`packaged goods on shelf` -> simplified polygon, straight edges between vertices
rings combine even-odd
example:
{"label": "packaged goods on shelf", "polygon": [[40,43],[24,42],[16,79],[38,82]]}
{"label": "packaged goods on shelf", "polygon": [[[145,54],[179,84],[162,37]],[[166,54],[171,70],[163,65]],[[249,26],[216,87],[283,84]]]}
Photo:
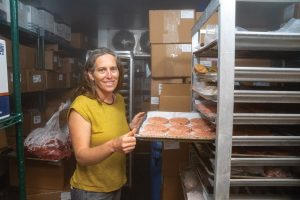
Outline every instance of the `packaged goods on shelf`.
{"label": "packaged goods on shelf", "polygon": [[39,9],[40,16],[41,16],[43,20],[41,22],[40,27],[47,31],[51,32],[49,33],[54,33],[54,16],[49,12],[43,9]]}
{"label": "packaged goods on shelf", "polygon": [[6,45],[5,41],[0,39],[0,84],[0,119],[2,119],[10,116],[9,101],[8,79],[7,70],[7,62]]}
{"label": "packaged goods on shelf", "polygon": [[0,10],[2,10],[5,14],[5,19],[8,23],[9,22],[11,21],[10,16],[10,4],[9,0],[2,0],[4,1],[0,1]]}
{"label": "packaged goods on shelf", "polygon": [[34,6],[27,5],[26,8],[26,28],[31,31],[36,32],[37,30],[40,26],[42,22],[41,23],[42,17],[41,18],[40,13],[37,8],[33,7]]}

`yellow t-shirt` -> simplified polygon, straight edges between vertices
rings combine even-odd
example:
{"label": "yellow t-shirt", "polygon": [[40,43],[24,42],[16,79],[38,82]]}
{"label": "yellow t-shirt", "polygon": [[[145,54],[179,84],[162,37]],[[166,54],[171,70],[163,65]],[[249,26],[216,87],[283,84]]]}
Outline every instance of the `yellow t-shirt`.
{"label": "yellow t-shirt", "polygon": [[[91,146],[96,146],[106,142],[107,141],[120,136],[128,132],[129,128],[125,114],[125,105],[123,97],[118,93],[114,104],[108,105],[104,103],[100,103],[96,100],[82,95],[77,97],[72,104],[70,108],[75,110],[86,120],[91,123],[92,130],[91,131]],[[116,190],[123,186],[126,182],[126,158],[124,154],[116,152],[103,161],[95,165],[87,166],[81,166],[77,164],[76,169],[71,179],[70,183],[72,187],[88,191],[101,192],[108,192]]]}

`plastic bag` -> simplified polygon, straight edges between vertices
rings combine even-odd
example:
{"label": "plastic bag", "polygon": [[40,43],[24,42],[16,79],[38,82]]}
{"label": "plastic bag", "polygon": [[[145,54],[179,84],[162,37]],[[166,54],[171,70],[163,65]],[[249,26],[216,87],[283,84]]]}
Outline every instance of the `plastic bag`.
{"label": "plastic bag", "polygon": [[37,157],[41,159],[52,160],[60,160],[66,157],[71,157],[71,141],[70,143],[69,133],[68,129],[64,128],[64,132],[61,128],[59,122],[59,116],[61,111],[70,107],[70,102],[68,101],[60,106],[59,108],[48,121],[44,127],[33,130],[27,137],[24,142],[24,146],[26,155]]}

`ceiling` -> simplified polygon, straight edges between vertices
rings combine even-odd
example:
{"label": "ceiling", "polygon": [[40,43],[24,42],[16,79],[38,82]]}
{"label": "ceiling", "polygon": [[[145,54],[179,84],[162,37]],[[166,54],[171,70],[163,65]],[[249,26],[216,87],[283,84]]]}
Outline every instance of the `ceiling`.
{"label": "ceiling", "polygon": [[32,5],[38,8],[43,8],[54,14],[56,16],[55,20],[59,21],[63,21],[71,25],[73,32],[82,32],[91,36],[96,36],[98,29],[120,29],[124,28],[131,29],[147,29],[148,25],[148,11],[156,9],[188,9],[203,10],[210,0],[111,0],[109,1],[99,0],[27,0],[22,0],[22,2]]}

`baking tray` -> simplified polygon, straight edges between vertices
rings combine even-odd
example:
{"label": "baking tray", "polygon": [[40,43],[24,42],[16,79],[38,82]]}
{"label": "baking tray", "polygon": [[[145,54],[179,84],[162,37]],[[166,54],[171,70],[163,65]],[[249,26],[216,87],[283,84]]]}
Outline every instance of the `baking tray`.
{"label": "baking tray", "polygon": [[[300,91],[272,91],[252,90],[235,90],[234,93],[234,101],[240,103],[299,103],[300,101]],[[300,77],[299,75],[299,79],[300,81]]]}
{"label": "baking tray", "polygon": [[276,136],[232,136],[232,140],[233,146],[300,146],[300,136],[278,136],[274,135]]}
{"label": "baking tray", "polygon": [[[300,51],[300,34],[298,33],[269,32],[242,31],[236,31],[235,36],[235,45],[236,43],[235,50],[237,51],[236,55],[237,57],[246,56],[245,52],[257,51],[253,53],[255,54],[259,51],[265,55],[258,55],[264,57],[269,55],[270,56],[279,52],[278,56],[282,56],[283,53],[296,52],[296,56],[298,54],[297,52]],[[198,50],[192,53],[200,57],[216,57],[218,53],[217,48],[218,41],[217,39],[202,47]],[[248,56],[252,54],[250,53]]]}
{"label": "baking tray", "polygon": [[[290,68],[268,67],[245,67],[235,66],[235,81],[255,81],[276,82],[300,82],[300,69],[298,68]],[[197,74],[197,78],[204,80],[215,82],[218,80],[217,73],[209,73],[205,74],[201,74],[203,75]]]}
{"label": "baking tray", "polygon": [[199,80],[207,81],[216,82],[218,80],[217,73],[215,72],[209,72],[205,74],[203,74],[195,73],[197,78],[201,79]]}
{"label": "baking tray", "polygon": [[[252,174],[254,175],[231,175],[230,181],[230,185],[233,186],[300,186],[300,179],[298,178],[275,178],[265,177],[256,175]],[[208,180],[209,180],[212,185],[213,183],[214,177],[210,176],[208,176]],[[210,162],[213,163],[214,163],[214,159],[210,159]],[[213,164],[211,165],[213,168]],[[256,166],[252,166],[250,167],[254,167]]]}
{"label": "baking tray", "polygon": [[270,124],[275,125],[295,125],[300,124],[300,114],[286,114],[266,113],[234,113],[233,116],[233,122],[235,125],[238,124],[248,124],[259,125],[257,124],[264,125]]}
{"label": "baking tray", "polygon": [[215,94],[211,94],[202,92],[198,90],[194,87],[192,87],[192,90],[203,98],[207,100],[213,101],[216,102],[217,100],[217,95]]}
{"label": "baking tray", "polygon": [[186,200],[199,200],[203,199],[202,193],[202,189],[201,184],[198,177],[197,172],[195,168],[189,167],[191,168],[186,168],[182,170],[180,170],[179,174],[181,181],[181,183],[185,199]]}
{"label": "baking tray", "polygon": [[235,69],[235,81],[255,81],[276,82],[300,82],[300,68],[288,68],[268,67],[242,67],[236,66]]}
{"label": "baking tray", "polygon": [[265,32],[245,31],[236,31],[236,49],[239,50],[253,50],[274,51],[300,51],[300,33],[295,33],[273,32]]}
{"label": "baking tray", "polygon": [[292,186],[300,186],[300,179],[291,179],[285,178],[287,179],[273,178],[254,178],[250,179],[244,178],[241,179],[237,178],[231,178],[230,181],[230,185],[233,186],[281,186],[285,187]]}
{"label": "baking tray", "polygon": [[[166,134],[162,135],[148,135],[143,134],[144,128],[145,125],[148,124],[148,118],[157,116],[162,117],[169,119],[173,117],[185,117],[189,119],[196,118],[201,118],[201,117],[198,112],[173,112],[153,111],[149,111],[151,112],[147,112],[140,127],[138,128],[136,136],[137,139],[140,139],[154,141],[160,140],[158,141],[170,141],[168,140],[174,141],[172,140],[181,141],[187,141],[208,142],[213,142],[215,138],[215,137],[208,138],[196,136],[191,134],[184,136],[185,137],[179,136],[171,136]],[[189,126],[191,125],[187,125],[185,126]]]}

